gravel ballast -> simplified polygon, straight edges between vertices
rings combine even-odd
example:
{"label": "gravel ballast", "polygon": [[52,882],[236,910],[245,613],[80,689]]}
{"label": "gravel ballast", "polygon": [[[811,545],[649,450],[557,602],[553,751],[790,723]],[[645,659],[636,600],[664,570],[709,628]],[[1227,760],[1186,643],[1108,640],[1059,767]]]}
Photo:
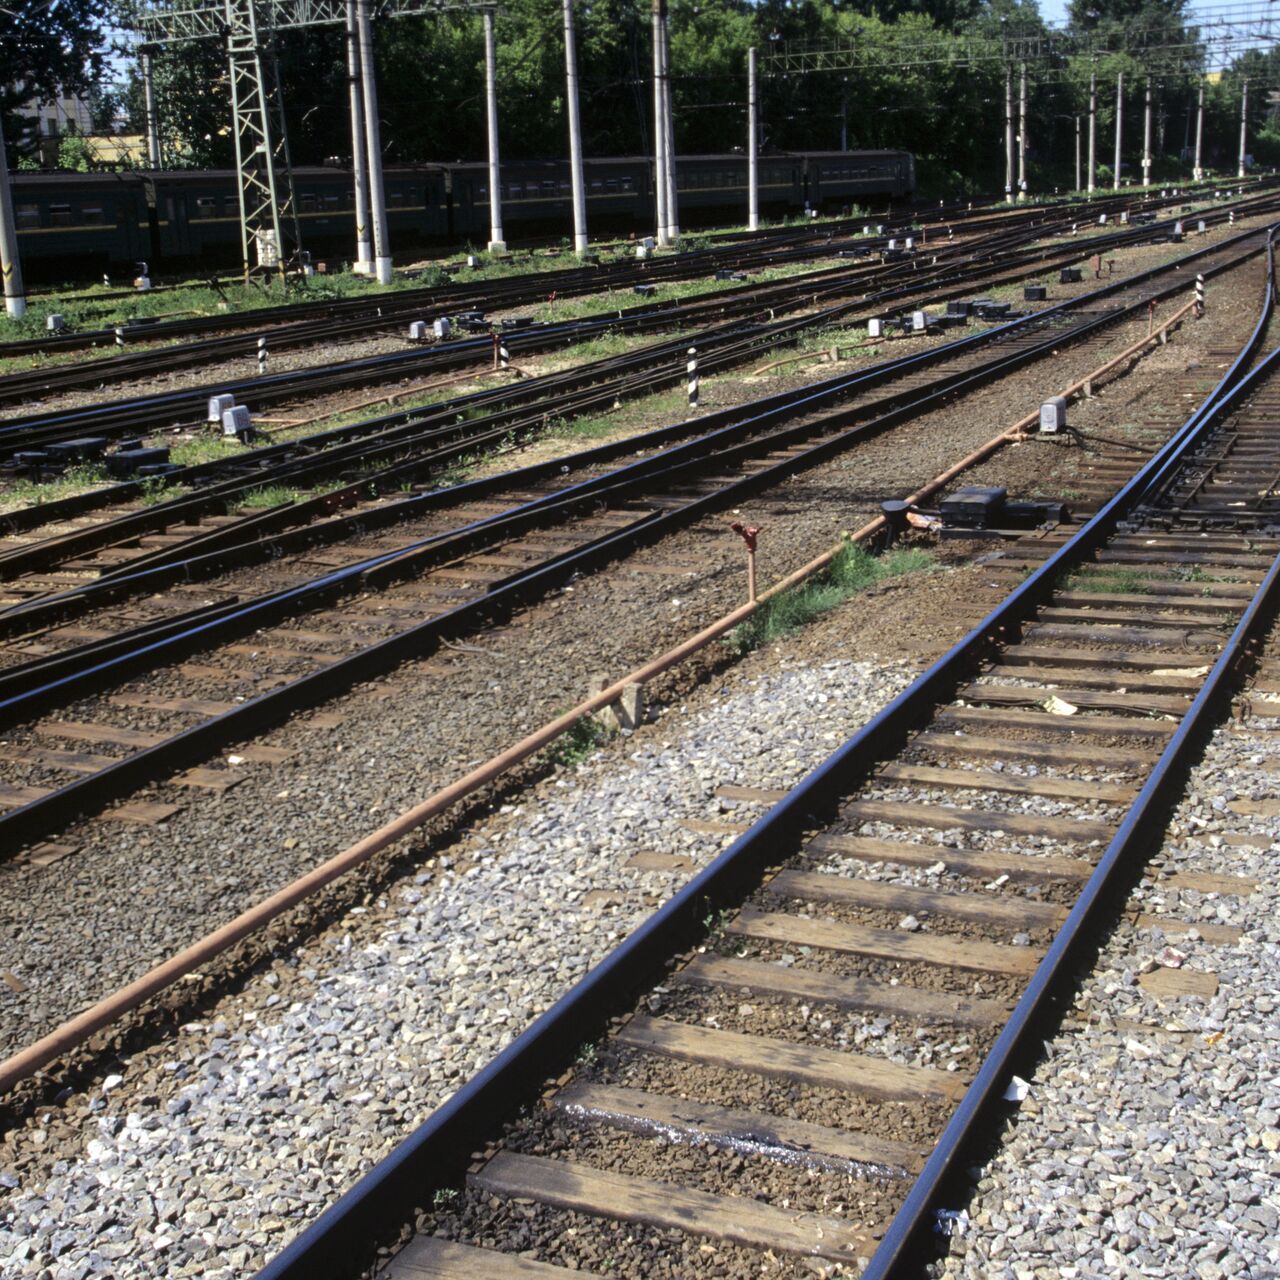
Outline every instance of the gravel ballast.
{"label": "gravel ballast", "polygon": [[[762,673],[767,657],[706,694],[701,710],[666,716],[610,749],[606,759],[551,779],[419,872],[393,885],[368,913],[362,908],[291,959],[284,977],[273,969],[166,1047],[151,1051],[55,1113],[56,1119],[10,1132],[0,1162],[0,1177],[11,1189],[0,1245],[16,1262],[13,1276],[238,1276],[280,1246],[596,962],[655,905],[719,850],[723,838],[690,832],[684,821],[719,817],[726,805],[713,794],[724,782],[788,788],[911,679],[912,663],[840,660],[814,665],[801,661]],[[645,870],[629,865],[636,855],[661,849],[671,870]]]}
{"label": "gravel ballast", "polygon": [[[949,1255],[935,1273],[952,1280],[1089,1280],[1126,1276],[1265,1279],[1280,1275],[1280,1023],[1275,1016],[1280,985],[1280,820],[1274,798],[1280,751],[1275,719],[1255,718],[1218,730],[1167,832],[1163,848],[1128,901],[1125,915],[1077,997],[1074,1017],[1050,1042],[997,1152],[981,1174],[963,1234],[952,1235]],[[1155,996],[1144,984],[1154,974],[1174,978],[1182,969],[1217,975],[1216,996]],[[1241,931],[1238,941],[1211,941],[1196,932],[1131,923],[1136,912],[1208,928],[1224,925]],[[1220,891],[1194,878],[1208,874],[1234,878]]]}

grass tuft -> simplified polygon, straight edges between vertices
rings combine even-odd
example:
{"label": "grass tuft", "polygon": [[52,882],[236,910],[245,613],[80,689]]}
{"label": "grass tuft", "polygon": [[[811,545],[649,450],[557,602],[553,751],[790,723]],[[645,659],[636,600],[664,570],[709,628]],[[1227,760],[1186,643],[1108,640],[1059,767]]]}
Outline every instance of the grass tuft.
{"label": "grass tuft", "polygon": [[1153,589],[1150,577],[1135,569],[1100,567],[1090,572],[1077,574],[1069,580],[1068,586],[1074,590],[1093,593],[1134,594],[1150,593]]}
{"label": "grass tuft", "polygon": [[740,655],[773,642],[814,620],[868,587],[886,579],[931,568],[934,563],[932,555],[921,548],[901,548],[876,557],[859,544],[848,543],[823,574],[814,579],[775,596],[725,638],[726,645]]}

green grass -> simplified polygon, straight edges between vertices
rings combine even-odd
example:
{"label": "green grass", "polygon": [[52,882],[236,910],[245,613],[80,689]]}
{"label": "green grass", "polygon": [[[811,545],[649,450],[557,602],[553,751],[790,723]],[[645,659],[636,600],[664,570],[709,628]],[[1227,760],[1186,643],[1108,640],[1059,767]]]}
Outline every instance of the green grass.
{"label": "green grass", "polygon": [[170,462],[183,466],[198,465],[245,453],[247,448],[235,438],[220,435],[208,434],[170,445]]}
{"label": "green grass", "polygon": [[28,479],[16,479],[0,493],[0,511],[10,511],[74,496],[111,482],[103,466],[96,464],[83,464],[69,469],[62,475],[49,481],[36,481]]}
{"label": "green grass", "polygon": [[276,484],[264,486],[250,491],[240,499],[239,506],[250,509],[266,509],[301,500],[310,495],[305,491],[299,488]]}
{"label": "green grass", "polygon": [[549,751],[550,757],[555,764],[564,767],[576,766],[584,761],[613,736],[612,731],[597,717],[588,715],[584,717],[563,733]]}
{"label": "green grass", "polygon": [[1067,589],[1093,593],[1124,594],[1139,594],[1150,593],[1153,589],[1151,577],[1134,569],[1124,568],[1100,567],[1089,572],[1074,575],[1067,581]]}
{"label": "green grass", "polygon": [[725,639],[725,644],[739,655],[769,644],[808,624],[872,585],[890,578],[930,569],[935,562],[929,552],[916,548],[901,548],[876,557],[859,544],[848,543],[822,575],[771,598],[752,616],[733,630]]}

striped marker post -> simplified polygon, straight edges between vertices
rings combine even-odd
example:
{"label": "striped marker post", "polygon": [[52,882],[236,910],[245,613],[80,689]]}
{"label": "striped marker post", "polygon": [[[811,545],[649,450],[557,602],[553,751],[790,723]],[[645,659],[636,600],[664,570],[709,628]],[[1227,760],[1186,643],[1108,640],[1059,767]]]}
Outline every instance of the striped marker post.
{"label": "striped marker post", "polygon": [[265,375],[267,371],[268,356],[267,339],[264,335],[257,339],[257,362],[259,375]]}
{"label": "striped marker post", "polygon": [[115,344],[117,348],[123,348],[125,345],[125,335],[123,326],[117,326],[114,330],[114,334]]}
{"label": "striped marker post", "polygon": [[1195,285],[1195,300],[1197,315],[1203,315],[1205,310],[1205,278],[1203,274],[1197,274]]}
{"label": "striped marker post", "polygon": [[688,404],[691,409],[697,409],[699,402],[699,383],[697,369],[697,356],[696,347],[690,347],[687,352]]}

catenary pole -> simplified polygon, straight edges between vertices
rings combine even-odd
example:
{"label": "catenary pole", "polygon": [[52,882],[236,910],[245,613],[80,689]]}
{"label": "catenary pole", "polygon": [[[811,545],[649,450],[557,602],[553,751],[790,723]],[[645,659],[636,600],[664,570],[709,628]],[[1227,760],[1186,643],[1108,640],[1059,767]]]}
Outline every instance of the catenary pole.
{"label": "catenary pole", "polygon": [[667,206],[667,234],[672,243],[679,239],[678,191],[672,91],[671,87],[669,21],[669,13],[666,0],[661,0],[661,31],[663,87],[663,119],[665,131],[665,150],[667,170],[666,194]]}
{"label": "catenary pole", "polygon": [[392,277],[392,260],[389,240],[383,174],[373,41],[368,0],[356,0],[356,15],[359,38],[360,60],[372,219],[375,276],[380,284],[390,284]]}
{"label": "catenary pole", "polygon": [[1203,80],[1198,87],[1198,99],[1193,176],[1196,181],[1202,180],[1204,176],[1202,164],[1202,154],[1205,90]]}
{"label": "catenary pole", "polygon": [[1119,190],[1121,185],[1122,143],[1123,108],[1123,70],[1117,74],[1114,171],[1113,178],[1113,189]]}
{"label": "catenary pole", "polygon": [[567,101],[574,228],[573,243],[574,253],[580,255],[587,252],[588,244],[582,140],[579,104],[573,0],[563,0],[564,47],[566,70],[566,97]]}
{"label": "catenary pole", "polygon": [[1242,83],[1238,169],[1238,177],[1246,177],[1247,135],[1248,111],[1248,93],[1249,83],[1247,77]]}
{"label": "catenary pole", "polygon": [[1091,73],[1090,80],[1089,113],[1087,191],[1092,194],[1096,188],[1096,162],[1097,90],[1096,73]]}
{"label": "catenary pole", "polygon": [[494,10],[486,8],[483,13],[485,60],[486,117],[488,152],[488,177],[490,212],[490,228],[489,251],[500,253],[506,250],[502,219],[497,100],[496,87],[496,39]]}
{"label": "catenary pole", "polygon": [[1026,166],[1027,144],[1027,63],[1022,61],[1020,68],[1018,139],[1018,200],[1025,199],[1027,194],[1027,173]]}
{"label": "catenary pole", "polygon": [[1152,147],[1152,79],[1148,73],[1145,80],[1143,142],[1142,167],[1144,189],[1151,186]]}
{"label": "catenary pole", "polygon": [[145,44],[139,52],[143,89],[144,121],[149,169],[159,170],[161,166],[161,156],[151,51]]}
{"label": "catenary pole", "polygon": [[1075,190],[1078,191],[1082,189],[1082,144],[1081,119],[1078,114],[1075,118]]}
{"label": "catenary pole", "polygon": [[27,308],[16,237],[16,227],[7,157],[2,128],[0,128],[0,273],[3,277],[3,283],[6,313],[12,318],[21,318],[26,312]]}
{"label": "catenary pole", "polygon": [[1012,66],[1006,63],[1005,102],[1005,187],[1006,203],[1014,204],[1014,182],[1015,148],[1013,91]]}
{"label": "catenary pole", "polygon": [[651,11],[653,79],[654,141],[654,173],[655,177],[654,198],[656,237],[658,245],[666,247],[669,243],[667,232],[667,184],[666,131],[664,125],[664,102],[662,65],[661,0],[652,0]]}
{"label": "catenary pole", "polygon": [[757,52],[755,46],[748,49],[748,229],[756,232],[759,228],[759,216],[758,153],[759,149],[758,126],[758,89]]}
{"label": "catenary pole", "polygon": [[373,257],[370,233],[368,155],[365,129],[360,52],[355,0],[346,0],[346,30],[348,69],[349,108],[351,121],[355,227],[356,233],[356,259],[353,270],[358,274],[371,274],[373,267]]}

